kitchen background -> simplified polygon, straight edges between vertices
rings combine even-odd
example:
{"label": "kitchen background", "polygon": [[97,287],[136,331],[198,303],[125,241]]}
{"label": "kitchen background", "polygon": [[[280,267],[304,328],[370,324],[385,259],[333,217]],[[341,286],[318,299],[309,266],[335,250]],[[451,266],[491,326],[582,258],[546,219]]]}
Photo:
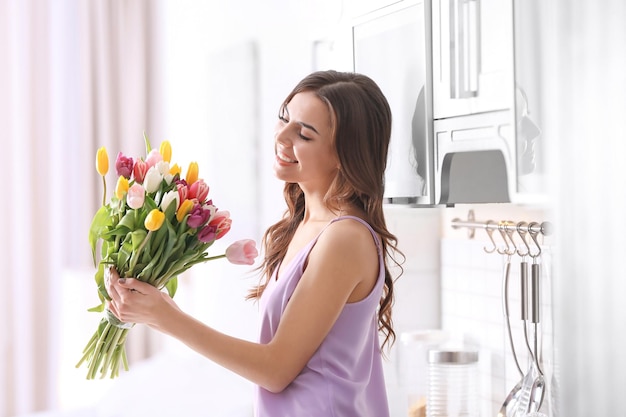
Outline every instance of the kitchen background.
{"label": "kitchen background", "polygon": [[[243,1],[233,4],[219,1],[154,1],[0,0],[0,129],[9,180],[4,182],[0,216],[6,237],[1,254],[5,271],[0,299],[0,382],[0,415],[9,417],[40,411],[50,416],[250,415],[252,390],[248,383],[192,353],[178,343],[140,327],[134,329],[128,345],[132,371],[115,380],[84,381],[84,369],[73,368],[100,317],[85,310],[97,303],[85,234],[102,190],[92,164],[98,146],[135,155],[142,152],[141,134],[145,129],[154,142],[171,140],[176,161],[198,161],[215,199],[232,213],[235,222],[228,239],[255,238],[283,212],[281,186],[271,175],[272,131],[279,103],[299,79],[316,68],[352,69],[353,61],[350,28],[363,37],[354,60],[370,70],[396,103],[411,100],[397,108],[398,132],[412,122],[412,139],[424,137],[431,141],[412,143],[429,156],[418,161],[422,176],[409,182],[420,194],[406,199],[399,183],[387,209],[388,221],[407,257],[397,288],[395,322],[399,338],[385,368],[393,417],[407,415],[407,359],[403,335],[440,328],[479,351],[479,415],[495,415],[509,390],[519,379],[508,345],[502,307],[504,255],[485,251],[493,246],[486,229],[452,228],[473,213],[476,221],[551,222],[554,233],[541,237],[543,361],[551,377],[546,413],[565,416],[626,415],[620,391],[626,384],[626,365],[619,348],[626,345],[625,282],[620,261],[626,245],[620,226],[626,203],[623,192],[626,100],[625,5],[620,0],[584,1],[384,1]],[[251,270],[215,262],[195,269],[182,279],[177,302],[201,319],[231,335],[256,338],[256,306],[242,298],[257,277]],[[450,74],[450,68],[463,70],[456,79],[457,96],[472,95],[477,82],[495,74],[496,87],[490,89],[496,112],[473,98],[461,97],[469,110],[442,101],[441,74]],[[536,169],[527,175],[510,127],[525,116],[541,129],[533,145]],[[520,333],[518,275],[519,257],[512,257],[511,318],[516,339]],[[467,53],[465,64],[450,65],[445,36],[464,36]],[[456,32],[445,26],[450,4],[465,12],[467,26]],[[419,107],[419,87],[398,96],[398,79],[415,88],[421,76],[426,82],[423,107]],[[418,17],[383,18],[410,7],[431,12],[434,20]],[[366,54],[383,46],[399,61],[376,66],[376,58]],[[521,85],[527,97],[520,98],[519,88],[498,89],[498,82]],[[515,49],[507,40],[513,27],[527,31],[516,34]],[[414,114],[436,120],[432,125],[410,119]],[[479,43],[480,67],[471,60]],[[499,250],[504,244],[497,231],[493,236]],[[498,141],[484,139],[495,128]],[[432,67],[419,57],[433,55]],[[493,148],[502,152],[504,159],[493,158]],[[390,183],[399,177],[391,166]],[[403,37],[404,26],[415,38]],[[432,44],[423,34],[433,33]]]}

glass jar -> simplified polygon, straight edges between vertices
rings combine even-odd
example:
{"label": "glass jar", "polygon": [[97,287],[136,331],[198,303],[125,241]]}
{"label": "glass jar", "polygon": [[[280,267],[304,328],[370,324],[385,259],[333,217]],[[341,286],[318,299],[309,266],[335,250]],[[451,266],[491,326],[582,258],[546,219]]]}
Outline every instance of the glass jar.
{"label": "glass jar", "polygon": [[397,362],[397,369],[398,383],[401,391],[402,401],[406,400],[407,417],[425,417],[428,392],[428,352],[432,349],[438,348],[443,343],[447,341],[449,336],[446,332],[436,329],[430,330],[423,330],[404,332],[400,334],[399,352],[399,359]]}
{"label": "glass jar", "polygon": [[430,350],[428,354],[429,372],[429,385],[426,417],[479,417],[478,404],[478,352],[469,350]]}

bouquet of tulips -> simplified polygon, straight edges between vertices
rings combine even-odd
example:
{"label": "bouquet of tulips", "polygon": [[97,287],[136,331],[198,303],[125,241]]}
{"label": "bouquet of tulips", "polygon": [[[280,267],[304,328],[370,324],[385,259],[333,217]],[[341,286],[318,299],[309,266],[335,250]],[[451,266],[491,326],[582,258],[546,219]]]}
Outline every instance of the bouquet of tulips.
{"label": "bouquet of tulips", "polygon": [[[231,263],[251,265],[258,254],[254,241],[249,239],[238,241],[229,246],[224,254],[209,257],[208,248],[230,230],[232,222],[228,211],[218,209],[208,197],[209,187],[198,175],[198,165],[195,161],[190,163],[184,179],[177,164],[170,165],[172,149],[169,142],[163,141],[158,150],[152,149],[148,138],[144,135],[146,146],[146,158],[131,158],[119,153],[115,163],[118,178],[114,195],[107,204],[106,197],[106,179],[109,163],[107,151],[104,147],[97,150],[96,169],[103,179],[103,204],[94,216],[88,236],[96,269],[95,278],[101,303],[88,311],[105,312],[98,327],[83,351],[83,355],[76,368],[87,362],[88,368],[87,379],[94,379],[98,371],[103,379],[107,374],[112,378],[118,376],[120,367],[129,370],[124,346],[127,334],[134,324],[120,322],[105,306],[109,297],[106,291],[104,279],[104,269],[112,265],[122,277],[132,277],[148,283],[160,289],[166,289],[173,298],[177,288],[177,277],[195,264],[226,257]],[[102,243],[99,261],[96,256],[98,242]]]}

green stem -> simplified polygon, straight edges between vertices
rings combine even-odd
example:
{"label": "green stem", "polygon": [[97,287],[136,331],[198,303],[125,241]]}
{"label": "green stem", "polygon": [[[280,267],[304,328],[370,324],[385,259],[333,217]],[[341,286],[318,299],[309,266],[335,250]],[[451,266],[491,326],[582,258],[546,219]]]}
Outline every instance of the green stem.
{"label": "green stem", "polygon": [[130,263],[127,275],[129,275],[126,277],[133,277],[134,273],[133,272],[141,253],[141,252],[147,243],[152,234],[152,230],[149,230],[144,239],[141,243],[139,247],[133,252]]}
{"label": "green stem", "polygon": [[125,330],[120,328],[116,327],[114,329],[113,337],[109,339],[105,346],[104,351],[106,354],[103,365],[102,364],[101,378],[104,378],[106,374],[106,370],[110,367],[113,355],[117,350],[118,344],[121,337],[124,331]]}
{"label": "green stem", "polygon": [[94,379],[98,368],[103,358],[102,355],[102,349],[108,334],[112,326],[108,321],[94,348],[94,351],[90,361],[88,374],[87,379]]}
{"label": "green stem", "polygon": [[106,189],[107,189],[106,185],[106,181],[105,176],[102,176],[103,186],[103,192],[102,205],[105,206],[106,204]]}

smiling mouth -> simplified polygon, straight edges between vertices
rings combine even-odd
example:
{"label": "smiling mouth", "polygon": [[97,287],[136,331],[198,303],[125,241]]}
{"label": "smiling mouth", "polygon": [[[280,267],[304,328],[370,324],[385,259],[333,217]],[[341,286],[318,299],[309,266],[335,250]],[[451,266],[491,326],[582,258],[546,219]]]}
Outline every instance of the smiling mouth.
{"label": "smiling mouth", "polygon": [[289,163],[295,163],[299,162],[297,160],[293,160],[288,158],[282,154],[281,153],[277,153],[276,155],[278,159],[284,162]]}

